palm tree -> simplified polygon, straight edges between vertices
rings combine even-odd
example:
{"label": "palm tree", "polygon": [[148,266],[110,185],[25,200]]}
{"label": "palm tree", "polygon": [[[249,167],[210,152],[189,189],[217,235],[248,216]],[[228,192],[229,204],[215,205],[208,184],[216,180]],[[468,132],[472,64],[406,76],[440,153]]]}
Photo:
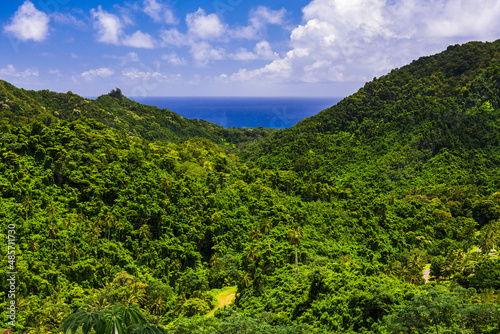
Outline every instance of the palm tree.
{"label": "palm tree", "polygon": [[125,228],[125,222],[122,220],[120,219],[115,222],[116,231],[117,229],[118,231],[118,242],[120,242],[120,231],[124,230]]}
{"label": "palm tree", "polygon": [[167,308],[167,304],[164,298],[156,291],[152,293],[151,300],[149,307],[151,314],[155,315],[159,317],[160,316],[165,312]]}
{"label": "palm tree", "polygon": [[[97,225],[90,226],[89,228],[90,232],[89,230],[91,245],[91,252],[95,252],[93,250],[93,248],[95,241],[99,238],[101,234],[101,230],[99,226],[96,224]],[[97,251],[95,251],[96,255],[97,253]]]}
{"label": "palm tree", "polygon": [[490,250],[497,248],[495,247],[500,244],[500,222],[494,222],[483,226],[479,237],[478,244],[483,252],[487,254]]}
{"label": "palm tree", "polygon": [[78,250],[74,244],[71,244],[69,248],[69,253],[71,254],[72,262],[73,264],[74,260],[74,256],[77,255],[78,255]]}
{"label": "palm tree", "polygon": [[251,297],[251,292],[249,288],[252,282],[252,278],[250,274],[248,272],[244,272],[246,273],[241,277],[240,282],[241,287],[245,289],[249,292],[249,293]]}
{"label": "palm tree", "polygon": [[69,229],[72,224],[73,224],[74,220],[70,217],[68,218],[66,218],[64,225],[64,226],[66,230],[65,246],[65,250],[67,253],[67,244],[69,233]]}
{"label": "palm tree", "polygon": [[211,257],[209,261],[209,262],[212,267],[219,258],[220,258],[220,254],[217,252],[215,252]]}
{"label": "palm tree", "polygon": [[108,212],[105,218],[104,223],[105,221],[105,225],[108,229],[108,234],[107,236],[108,242],[109,244],[110,236],[110,230],[113,225],[114,225],[115,221],[114,215],[110,212]]}
{"label": "palm tree", "polygon": [[256,240],[260,240],[261,234],[260,230],[255,226],[250,230],[250,238],[255,241]]}
{"label": "palm tree", "polygon": [[40,246],[37,237],[33,235],[30,236],[29,249],[33,252],[38,252],[40,248]]}
{"label": "palm tree", "polygon": [[130,286],[130,287],[128,291],[128,298],[126,302],[127,305],[140,304],[144,303],[144,299],[145,293],[144,286],[141,286],[141,283],[135,283]]}
{"label": "palm tree", "polygon": [[172,186],[172,181],[166,177],[163,177],[160,181],[162,190],[168,195]]}
{"label": "palm tree", "polygon": [[245,273],[242,277],[240,281],[241,286],[245,288],[248,288],[250,285],[252,280],[250,274],[247,272],[245,272]]}
{"label": "palm tree", "polygon": [[144,239],[148,239],[150,236],[150,230],[149,225],[145,224],[143,224],[139,230],[138,235],[139,233],[139,236],[142,240],[142,248],[141,255],[140,264],[142,264],[142,260],[144,249]]}
{"label": "palm tree", "polygon": [[54,217],[57,213],[57,209],[54,205],[53,202],[49,202],[47,206],[46,207],[46,212],[50,215],[51,219],[51,223],[52,222]]}
{"label": "palm tree", "polygon": [[269,250],[271,249],[270,246],[269,234],[273,226],[271,221],[267,219],[263,219],[260,224],[260,229],[266,236],[266,238],[268,242],[268,246]]}
{"label": "palm tree", "polygon": [[51,251],[53,251],[54,240],[58,231],[58,228],[56,224],[51,220],[47,227],[49,231],[49,233],[51,240]]}
{"label": "palm tree", "polygon": [[27,196],[23,204],[24,209],[26,214],[26,223],[28,219],[28,215],[30,211],[31,212],[35,206],[35,205],[31,197],[32,196]]}
{"label": "palm tree", "polygon": [[253,263],[258,257],[258,252],[254,244],[250,246],[246,247],[243,254],[249,263]]}
{"label": "palm tree", "polygon": [[174,313],[178,316],[181,314],[183,306],[187,299],[185,293],[181,293],[177,298],[174,309]]}
{"label": "palm tree", "polygon": [[298,246],[303,237],[303,232],[299,225],[289,229],[288,234],[288,238],[289,242],[295,246],[295,276],[297,276],[299,272],[298,269]]}

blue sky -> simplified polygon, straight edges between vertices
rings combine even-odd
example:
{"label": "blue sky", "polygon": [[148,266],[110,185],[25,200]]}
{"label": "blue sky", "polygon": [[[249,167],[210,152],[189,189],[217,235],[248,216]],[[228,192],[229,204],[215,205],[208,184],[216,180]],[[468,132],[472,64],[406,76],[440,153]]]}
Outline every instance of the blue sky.
{"label": "blue sky", "polygon": [[286,1],[212,0],[208,1],[140,0],[123,1],[115,0],[27,0],[23,1],[1,1],[0,10],[0,78],[25,89],[47,89],[64,92],[69,90],[84,96],[98,96],[118,86],[128,96],[317,96],[340,97],[353,93],[367,81],[406,64],[419,57],[440,52],[448,46],[473,40],[492,41],[500,38],[500,0],[312,0]]}

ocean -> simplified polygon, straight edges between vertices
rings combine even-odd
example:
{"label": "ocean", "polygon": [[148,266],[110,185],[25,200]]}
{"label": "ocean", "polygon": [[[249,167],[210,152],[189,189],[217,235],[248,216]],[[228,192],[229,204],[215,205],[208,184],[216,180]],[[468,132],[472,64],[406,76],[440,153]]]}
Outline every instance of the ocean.
{"label": "ocean", "polygon": [[189,119],[202,119],[226,127],[260,127],[285,128],[290,127],[307,117],[317,114],[322,110],[332,106],[339,102],[342,98],[286,98],[264,97],[139,97],[141,98],[130,98],[141,103],[171,110]]}

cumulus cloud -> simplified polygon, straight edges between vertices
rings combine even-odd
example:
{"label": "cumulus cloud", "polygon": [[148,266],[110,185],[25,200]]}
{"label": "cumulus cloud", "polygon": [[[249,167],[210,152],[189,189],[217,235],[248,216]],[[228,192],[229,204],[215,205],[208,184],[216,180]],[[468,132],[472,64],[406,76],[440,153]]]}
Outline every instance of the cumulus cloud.
{"label": "cumulus cloud", "polygon": [[[213,46],[213,44],[221,43],[226,44],[235,39],[258,39],[262,34],[266,26],[272,24],[281,25],[285,22],[286,9],[272,10],[264,6],[260,6],[250,12],[248,25],[244,27],[240,27],[230,28],[226,23],[222,22],[218,15],[212,13],[208,14],[204,9],[200,8],[195,12],[188,13],[185,19],[187,27],[187,31],[183,33],[176,28],[164,29],[160,32],[161,45],[178,47],[185,46],[189,46],[191,55],[195,66],[202,67],[208,65],[211,61],[227,59],[241,60],[274,59],[275,55],[267,41],[262,41],[258,43],[253,50],[248,50],[244,48],[240,48],[235,53],[228,54],[225,49],[219,46]],[[168,59],[173,64],[184,64],[186,60],[179,62],[176,58]]]}
{"label": "cumulus cloud", "polygon": [[263,31],[266,26],[271,24],[276,25],[283,25],[286,13],[286,10],[283,8],[279,10],[272,10],[267,7],[263,6],[259,6],[258,8],[251,11],[249,18],[249,25],[242,27],[238,27],[230,31],[230,35],[234,38],[257,39],[261,37]]}
{"label": "cumulus cloud", "polygon": [[133,34],[134,35],[124,37],[123,41],[122,42],[123,45],[132,47],[139,48],[153,49],[155,46],[155,42],[152,36],[146,33],[144,33],[139,30],[138,31]]}
{"label": "cumulus cloud", "polygon": [[170,24],[174,25],[179,23],[178,19],[175,16],[172,10],[166,5],[162,3],[155,0],[144,0],[143,4],[144,6],[143,12],[150,16],[156,23],[163,23]]}
{"label": "cumulus cloud", "polygon": [[4,68],[0,68],[0,76],[5,77],[21,78],[38,77],[40,72],[36,69],[32,69],[28,68],[23,71],[17,71],[13,65],[9,64]]}
{"label": "cumulus cloud", "polygon": [[103,43],[117,45],[122,45],[137,48],[154,49],[156,43],[154,38],[150,35],[139,30],[131,35],[126,35],[124,32],[124,28],[126,24],[130,24],[132,23],[129,18],[120,19],[117,15],[104,11],[100,5],[97,10],[93,9],[91,11],[92,16],[94,19],[94,26],[98,33],[97,40]]}
{"label": "cumulus cloud", "polygon": [[124,66],[129,63],[134,62],[138,62],[141,60],[140,59],[137,53],[133,52],[129,52],[129,53],[123,56],[119,56],[113,55],[110,56],[106,55],[103,57],[108,58],[115,59],[120,61],[120,65],[123,66]]}
{"label": "cumulus cloud", "polygon": [[154,72],[140,71],[139,69],[135,68],[131,68],[123,71],[122,70],[122,75],[130,79],[134,79],[155,78],[161,78],[164,76],[158,72]]}
{"label": "cumulus cloud", "polygon": [[140,60],[138,54],[134,52],[129,52],[125,57],[125,59],[126,61],[137,62]]}
{"label": "cumulus cloud", "polygon": [[250,16],[250,21],[254,26],[258,27],[263,26],[269,24],[280,25],[284,24],[284,18],[287,10],[283,8],[279,10],[272,10],[267,7],[263,6],[259,6],[258,8],[251,11]]}
{"label": "cumulus cloud", "polygon": [[[226,58],[225,50],[220,47],[214,47],[207,41],[214,42],[227,42],[227,25],[222,22],[216,14],[207,14],[203,9],[199,8],[196,12],[190,13],[186,15],[187,32],[183,34],[177,28],[163,29],[160,34],[163,46],[189,46],[191,55],[195,66],[200,67],[207,66],[209,62],[216,60],[221,60]],[[178,58],[176,54],[166,54],[161,58],[174,65],[184,65],[187,63],[185,59]]]}
{"label": "cumulus cloud", "polygon": [[3,28],[5,32],[13,35],[17,38],[24,41],[31,40],[39,42],[45,40],[49,33],[49,16],[43,12],[36,9],[33,3],[29,1],[25,1],[18,9],[12,18],[10,23]]}
{"label": "cumulus cloud", "polygon": [[[292,56],[288,56],[284,58],[279,58],[262,68],[257,69],[253,70],[241,69],[236,73],[233,74],[230,78],[234,80],[241,81],[247,81],[255,79],[264,79],[272,81],[287,79],[291,77],[292,62],[291,61]],[[289,53],[293,53],[290,50]]]}
{"label": "cumulus cloud", "polygon": [[180,66],[187,65],[187,62],[185,58],[181,58],[175,53],[171,53],[167,54],[163,54],[161,58],[162,58],[162,60],[166,61],[171,64],[175,66]]}
{"label": "cumulus cloud", "polygon": [[196,12],[187,14],[186,18],[186,22],[188,27],[188,32],[192,37],[204,40],[211,40],[220,39],[225,33],[227,29],[227,25],[222,23],[219,18],[216,14],[207,14],[203,9],[199,8]]}
{"label": "cumulus cloud", "polygon": [[487,0],[476,3],[468,1],[454,0],[439,1],[438,11],[433,13],[429,10],[425,11],[423,17],[423,22],[427,25],[426,34],[432,37],[452,38],[456,37],[463,38],[473,38],[482,39],[483,35],[488,39],[497,39],[500,31],[500,2],[493,0]]}
{"label": "cumulus cloud", "polygon": [[48,74],[51,75],[58,77],[63,77],[62,72],[61,74],[60,70],[56,69],[52,69],[48,71]]}
{"label": "cumulus cloud", "polygon": [[150,69],[142,70],[135,68],[127,68],[121,72],[122,76],[128,80],[134,82],[138,81],[142,83],[142,87],[135,87],[135,94],[141,93],[143,89],[148,89],[156,86],[159,84],[167,82],[176,82],[181,80],[182,76],[179,74],[170,74],[161,72],[158,70],[154,70]]}
{"label": "cumulus cloud", "polygon": [[56,12],[51,15],[51,17],[56,23],[60,24],[73,26],[79,29],[84,29],[88,26],[87,25],[84,21],[80,20],[74,16],[70,14],[66,13],[62,13]]}
{"label": "cumulus cloud", "polygon": [[166,45],[179,46],[188,45],[191,43],[190,42],[185,34],[183,34],[178,30],[174,28],[170,29],[163,29],[160,33],[160,37]]}
{"label": "cumulus cloud", "polygon": [[208,43],[203,41],[203,42],[194,43],[191,46],[190,52],[192,56],[196,66],[203,67],[207,65],[210,61],[215,60],[220,60],[225,59],[225,50],[221,48],[214,48]]}
{"label": "cumulus cloud", "polygon": [[231,55],[230,58],[236,60],[240,60],[244,61],[251,60],[262,59],[267,60],[276,58],[277,54],[273,52],[269,42],[265,41],[260,41],[262,42],[257,43],[253,51],[254,52],[249,51],[245,48],[239,49],[237,53]]}
{"label": "cumulus cloud", "polygon": [[100,78],[105,78],[113,75],[114,71],[109,68],[105,67],[103,67],[96,69],[92,69],[88,71],[81,73],[81,77],[88,81],[95,80],[93,79]]}
{"label": "cumulus cloud", "polygon": [[92,16],[94,19],[94,26],[98,32],[98,41],[104,43],[119,45],[121,36],[123,33],[124,24],[121,21],[119,17],[104,10],[99,6],[97,10],[93,9],[91,11]]}
{"label": "cumulus cloud", "polygon": [[[416,58],[443,50],[450,44],[462,43],[471,40],[495,40],[500,34],[500,2],[493,0],[486,0],[479,2],[469,2],[461,0],[436,0],[426,1],[408,0],[404,1],[382,0],[313,0],[303,8],[303,23],[292,30],[290,37],[290,50],[264,67],[255,69],[243,69],[231,76],[233,80],[254,80],[266,79],[305,82],[364,81],[385,73],[395,67],[401,66]],[[272,22],[273,18],[262,9],[258,17],[268,18],[268,22]],[[252,57],[251,53],[241,52],[240,57]]]}
{"label": "cumulus cloud", "polygon": [[227,25],[222,22],[216,14],[207,14],[204,9],[199,8],[196,12],[190,13],[186,15],[186,23],[188,28],[186,33],[181,33],[177,28],[164,29],[160,32],[160,36],[163,46],[189,46],[191,54],[197,66],[206,66],[210,60],[219,60],[224,58],[224,51],[220,48],[212,48],[207,41],[216,42],[227,42]]}

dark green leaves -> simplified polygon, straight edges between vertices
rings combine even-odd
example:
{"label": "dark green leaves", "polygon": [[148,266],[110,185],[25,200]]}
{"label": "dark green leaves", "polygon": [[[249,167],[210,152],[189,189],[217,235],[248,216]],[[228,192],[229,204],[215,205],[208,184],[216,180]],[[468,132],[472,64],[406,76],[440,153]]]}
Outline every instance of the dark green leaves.
{"label": "dark green leaves", "polygon": [[148,325],[146,320],[142,312],[136,304],[128,307],[121,306],[111,306],[102,311],[96,311],[90,312],[79,310],[65,319],[62,323],[60,327],[64,334],[68,333],[69,331],[73,334],[81,327],[83,334],[87,334],[93,329],[96,334],[150,334],[167,333],[162,327],[158,326]]}
{"label": "dark green leaves", "polygon": [[94,311],[90,312],[82,310],[78,310],[78,311],[69,316],[61,323],[60,328],[64,334],[68,333],[70,330],[72,334],[74,334],[81,326],[83,334],[87,334],[93,329],[98,333],[103,333],[102,331],[105,325],[106,320],[103,312],[99,311]]}

